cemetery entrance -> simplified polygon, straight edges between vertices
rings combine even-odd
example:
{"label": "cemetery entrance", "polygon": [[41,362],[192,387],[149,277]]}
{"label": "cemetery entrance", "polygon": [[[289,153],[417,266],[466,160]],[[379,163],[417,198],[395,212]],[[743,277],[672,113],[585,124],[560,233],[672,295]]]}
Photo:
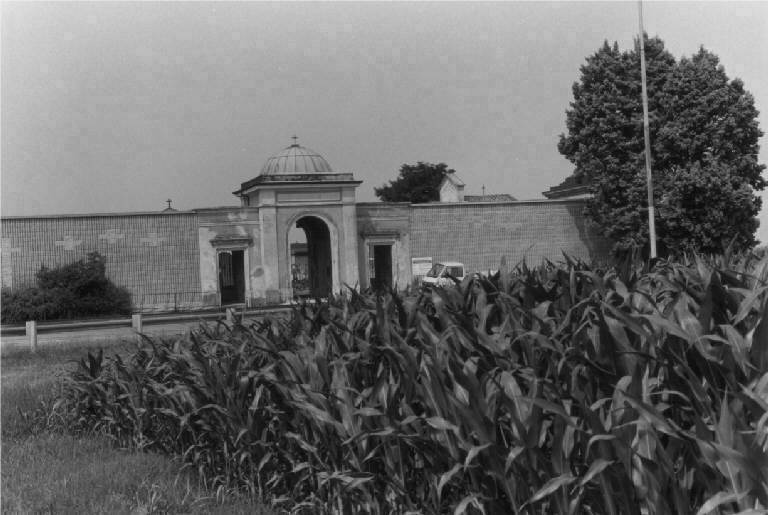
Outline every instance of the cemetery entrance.
{"label": "cemetery entrance", "polygon": [[306,259],[308,292],[311,296],[317,298],[327,298],[331,293],[333,281],[331,245],[330,231],[325,222],[318,217],[306,216],[299,219],[296,223],[296,227],[304,230],[306,237]]}

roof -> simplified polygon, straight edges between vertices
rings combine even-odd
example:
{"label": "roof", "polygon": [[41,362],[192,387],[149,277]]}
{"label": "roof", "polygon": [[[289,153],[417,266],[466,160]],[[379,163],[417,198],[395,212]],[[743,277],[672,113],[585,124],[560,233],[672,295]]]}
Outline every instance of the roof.
{"label": "roof", "polygon": [[268,184],[272,186],[287,185],[298,183],[317,182],[347,184],[359,184],[363,181],[355,181],[352,173],[335,173],[326,160],[318,153],[295,142],[297,138],[294,136],[294,143],[280,152],[268,158],[263,166],[259,175],[241,184],[239,189],[232,193],[238,197],[255,187]]}
{"label": "roof", "polygon": [[266,161],[261,170],[260,175],[295,175],[318,174],[334,173],[327,161],[318,153],[312,150],[294,143],[277,154],[273,155]]}
{"label": "roof", "polygon": [[559,184],[542,193],[547,199],[555,199],[577,197],[582,197],[589,194],[589,181],[582,175],[578,175],[572,174],[565,179]]}
{"label": "roof", "polygon": [[508,194],[488,194],[484,195],[464,195],[464,202],[496,202],[513,201],[518,200],[512,196]]}
{"label": "roof", "polygon": [[455,171],[451,170],[444,174],[443,180],[441,182],[440,187],[442,187],[442,184],[446,181],[450,182],[456,186],[461,187],[466,186],[458,177]]}
{"label": "roof", "polygon": [[256,186],[270,185],[271,186],[285,186],[300,183],[345,184],[343,185],[355,184],[360,185],[362,181],[355,180],[352,173],[333,173],[327,174],[311,173],[309,174],[264,175],[258,176],[245,182],[241,183],[240,189],[233,191],[234,195],[239,196]]}

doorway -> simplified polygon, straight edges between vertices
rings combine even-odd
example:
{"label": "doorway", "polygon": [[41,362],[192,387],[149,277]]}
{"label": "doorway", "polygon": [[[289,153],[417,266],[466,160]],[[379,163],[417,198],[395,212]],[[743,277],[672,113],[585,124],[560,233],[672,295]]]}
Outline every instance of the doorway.
{"label": "doorway", "polygon": [[245,295],[244,250],[234,250],[232,251],[223,251],[218,254],[219,284],[221,295],[221,304],[245,303]]}
{"label": "doorway", "polygon": [[302,231],[294,228],[289,234],[292,235],[294,230],[300,233],[301,241],[290,240],[289,245],[291,270],[290,283],[294,297],[305,297],[310,295],[309,270],[309,259],[306,240]]}
{"label": "doorway", "polygon": [[296,221],[296,228],[303,230],[306,242],[303,248],[300,241],[293,241],[289,234],[289,244],[296,269],[300,275],[302,266],[305,267],[306,273],[302,289],[294,289],[294,295],[309,295],[316,298],[325,298],[330,296],[333,284],[331,240],[329,228],[323,220],[314,216],[305,216]]}
{"label": "doorway", "polygon": [[373,275],[371,278],[371,287],[375,290],[384,290],[392,288],[392,244],[380,244],[372,246],[373,267],[372,268]]}

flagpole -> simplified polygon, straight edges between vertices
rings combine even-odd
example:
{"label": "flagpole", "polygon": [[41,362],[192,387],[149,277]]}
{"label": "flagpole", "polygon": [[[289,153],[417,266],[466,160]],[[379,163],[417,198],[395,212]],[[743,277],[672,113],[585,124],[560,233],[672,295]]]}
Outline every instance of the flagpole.
{"label": "flagpole", "polygon": [[641,76],[644,132],[645,162],[647,181],[648,208],[649,226],[650,252],[650,258],[657,258],[656,242],[655,218],[653,192],[653,184],[651,168],[651,157],[649,127],[648,107],[648,103],[646,79],[646,68],[644,50],[644,35],[642,11],[642,0],[638,0],[639,15]]}

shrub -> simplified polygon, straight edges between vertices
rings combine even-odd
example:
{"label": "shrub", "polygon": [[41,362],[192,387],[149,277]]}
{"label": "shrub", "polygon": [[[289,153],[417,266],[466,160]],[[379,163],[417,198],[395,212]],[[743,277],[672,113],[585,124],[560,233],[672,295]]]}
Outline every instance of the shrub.
{"label": "shrub", "polygon": [[2,323],[11,323],[29,320],[48,320],[97,315],[126,314],[131,312],[130,294],[126,289],[116,286],[106,275],[105,260],[98,252],[88,253],[86,259],[55,268],[42,267],[36,274],[37,286],[15,291],[2,291]]}
{"label": "shrub", "polygon": [[[631,513],[687,513],[717,509],[725,513],[768,507],[768,259],[705,260],[695,256],[683,264],[659,260],[651,270],[626,270],[623,281],[614,271],[598,271],[578,262],[502,271],[488,279],[467,278],[460,286],[430,292],[430,299],[359,295],[355,292],[324,305],[300,307],[290,320],[269,319],[250,325],[203,327],[189,338],[161,341],[146,340],[129,360],[90,354],[82,359],[62,401],[73,430],[104,430],[120,443],[179,456],[211,486],[239,486],[285,510],[312,513]],[[436,315],[429,316],[421,309],[428,299]]]}

